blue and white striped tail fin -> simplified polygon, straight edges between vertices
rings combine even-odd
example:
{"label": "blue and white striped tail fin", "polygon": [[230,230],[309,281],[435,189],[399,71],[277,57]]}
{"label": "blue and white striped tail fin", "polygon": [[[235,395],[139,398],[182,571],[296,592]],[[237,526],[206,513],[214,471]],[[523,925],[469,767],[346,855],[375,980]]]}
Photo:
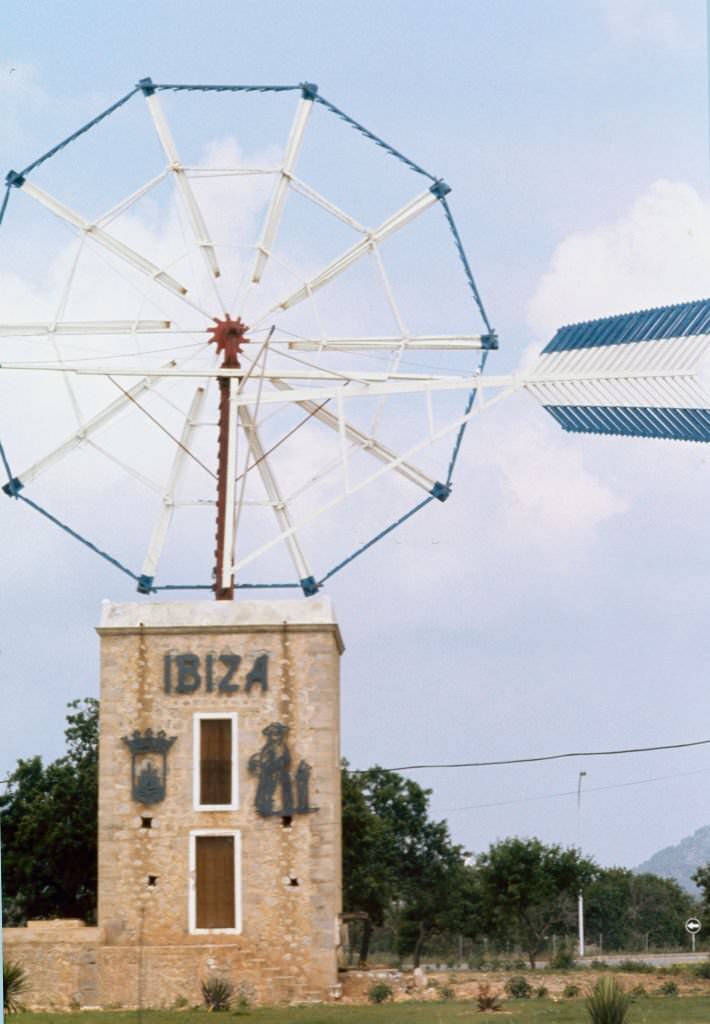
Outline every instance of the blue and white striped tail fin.
{"label": "blue and white striped tail fin", "polygon": [[527,374],[524,387],[567,431],[576,432],[710,442],[710,393],[698,375],[710,347],[710,299],[632,313],[561,327],[545,348],[531,373]]}

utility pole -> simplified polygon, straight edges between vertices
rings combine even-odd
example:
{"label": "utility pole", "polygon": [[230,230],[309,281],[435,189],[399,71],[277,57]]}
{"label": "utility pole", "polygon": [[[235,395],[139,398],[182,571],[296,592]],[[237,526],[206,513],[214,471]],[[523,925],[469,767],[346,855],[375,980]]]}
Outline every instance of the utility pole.
{"label": "utility pole", "polygon": [[[584,912],[584,898],[581,889],[578,895],[578,926],[579,948],[579,955],[580,959],[584,957],[585,953]],[[586,771],[580,771],[578,776],[577,799],[578,818],[580,838],[581,838],[581,790],[583,777],[587,775]]]}

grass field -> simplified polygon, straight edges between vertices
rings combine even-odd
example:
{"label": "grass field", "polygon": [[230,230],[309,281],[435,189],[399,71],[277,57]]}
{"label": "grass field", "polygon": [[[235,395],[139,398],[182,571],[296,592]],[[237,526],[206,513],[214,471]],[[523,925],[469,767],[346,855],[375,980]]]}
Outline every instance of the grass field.
{"label": "grass field", "polygon": [[[309,1007],[268,1008],[217,1014],[216,1021],[225,1024],[462,1024],[466,1021],[496,1024],[581,1024],[588,1021],[583,998],[556,1003],[545,999],[507,1001],[501,1011],[493,1013],[480,1013],[471,1002],[411,1002],[373,1006],[325,1005]],[[137,1024],[206,1024],[207,1020],[215,1021],[215,1016],[207,1017],[206,1011],[114,1011],[97,1012],[84,1011],[77,1013],[31,1013],[14,1014],[8,1020],[15,1024]],[[654,997],[637,1000],[632,1009],[629,1024],[708,1024],[710,1020],[710,997]]]}

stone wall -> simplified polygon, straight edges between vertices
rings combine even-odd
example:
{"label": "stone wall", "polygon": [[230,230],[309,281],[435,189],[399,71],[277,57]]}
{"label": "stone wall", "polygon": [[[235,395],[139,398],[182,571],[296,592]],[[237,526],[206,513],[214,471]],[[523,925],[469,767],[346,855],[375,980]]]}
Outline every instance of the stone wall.
{"label": "stone wall", "polygon": [[82,921],[72,920],[30,922],[26,928],[3,928],[4,959],[20,962],[26,971],[29,985],[21,1000],[29,1009],[50,1009],[100,1005],[98,959],[100,932],[98,928],[86,927]]}

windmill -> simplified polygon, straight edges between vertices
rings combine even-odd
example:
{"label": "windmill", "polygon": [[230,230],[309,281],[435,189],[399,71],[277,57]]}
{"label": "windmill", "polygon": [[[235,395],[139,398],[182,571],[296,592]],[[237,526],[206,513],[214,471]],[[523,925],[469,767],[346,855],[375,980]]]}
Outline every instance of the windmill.
{"label": "windmill", "polygon": [[[230,601],[239,590],[292,588],[314,596],[332,576],[415,514],[449,499],[467,425],[494,403],[523,390],[568,432],[710,441],[710,396],[701,377],[710,337],[710,300],[686,303],[562,327],[526,373],[502,376],[483,374],[497,339],[481,300],[449,203],[449,186],[325,99],[315,86],[203,86],[160,84],[144,78],[128,94],[22,170],[8,172],[0,216],[0,239],[32,285],[1,313],[0,383],[5,395],[0,445],[5,496],[51,521],[132,579],[142,595],[188,588]],[[109,140],[116,121],[119,154],[106,174],[112,201],[82,177],[82,155],[72,171],[71,155],[95,139]],[[270,102],[269,115],[224,106],[221,116],[236,135],[235,122],[251,142],[211,145],[212,122],[198,113],[203,100]],[[373,156],[372,173],[355,153],[334,160],[331,135],[309,163],[308,146],[318,116],[345,151],[356,143]],[[284,146],[270,149],[257,129],[271,126],[276,103],[289,110]],[[112,507],[106,516],[96,511],[96,497],[107,492]],[[142,540],[142,562],[132,555]]]}

